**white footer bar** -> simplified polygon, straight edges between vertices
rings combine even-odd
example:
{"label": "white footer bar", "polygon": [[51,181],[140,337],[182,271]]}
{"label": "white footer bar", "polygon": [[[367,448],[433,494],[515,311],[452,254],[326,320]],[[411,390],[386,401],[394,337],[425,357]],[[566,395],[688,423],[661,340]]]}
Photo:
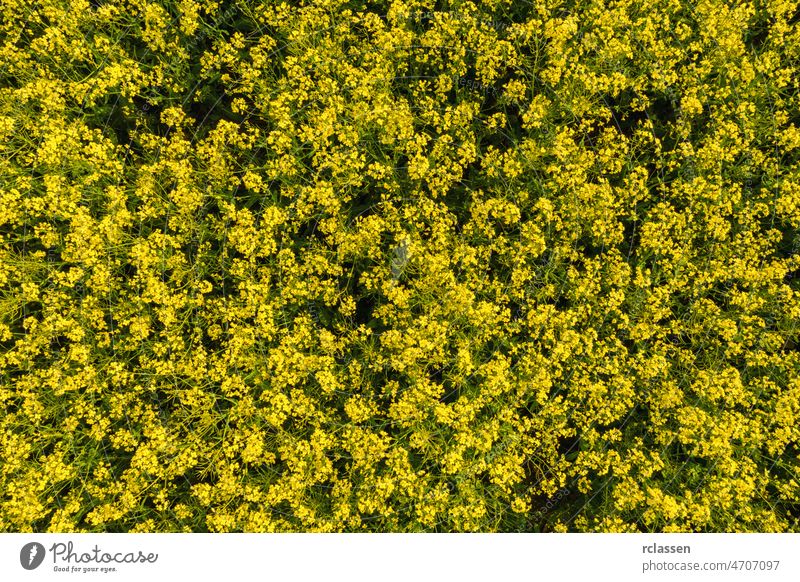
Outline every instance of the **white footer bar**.
{"label": "white footer bar", "polygon": [[0,581],[90,580],[119,581],[179,581],[198,576],[200,580],[287,580],[345,582],[386,580],[431,581],[512,580],[526,581],[563,580],[619,581],[634,580],[698,580],[800,581],[800,534],[1,534],[0,539]]}

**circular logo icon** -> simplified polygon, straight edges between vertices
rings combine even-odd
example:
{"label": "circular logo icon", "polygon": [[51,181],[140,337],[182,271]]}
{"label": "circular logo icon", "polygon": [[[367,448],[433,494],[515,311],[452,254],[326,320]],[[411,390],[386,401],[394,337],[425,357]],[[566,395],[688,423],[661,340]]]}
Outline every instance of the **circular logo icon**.
{"label": "circular logo icon", "polygon": [[37,542],[30,542],[23,546],[20,553],[20,562],[23,568],[27,570],[33,570],[40,566],[45,557],[45,549],[43,545]]}

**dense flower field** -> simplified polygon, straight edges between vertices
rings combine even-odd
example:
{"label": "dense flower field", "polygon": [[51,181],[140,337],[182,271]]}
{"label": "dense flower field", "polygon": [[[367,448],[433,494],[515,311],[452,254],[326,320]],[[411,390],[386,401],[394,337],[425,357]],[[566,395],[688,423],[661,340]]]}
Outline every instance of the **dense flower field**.
{"label": "dense flower field", "polygon": [[0,531],[800,531],[800,10],[791,0],[576,0],[394,1],[3,0],[0,38]]}

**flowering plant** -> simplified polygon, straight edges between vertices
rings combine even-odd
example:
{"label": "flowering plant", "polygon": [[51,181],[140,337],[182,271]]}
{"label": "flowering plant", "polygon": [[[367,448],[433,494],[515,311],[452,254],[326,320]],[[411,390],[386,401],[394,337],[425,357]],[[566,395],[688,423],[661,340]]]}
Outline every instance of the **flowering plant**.
{"label": "flowering plant", "polygon": [[6,0],[0,28],[0,531],[799,531],[800,402],[800,164],[799,24],[796,4],[788,1],[632,0],[563,2],[384,0],[237,1],[181,0]]}

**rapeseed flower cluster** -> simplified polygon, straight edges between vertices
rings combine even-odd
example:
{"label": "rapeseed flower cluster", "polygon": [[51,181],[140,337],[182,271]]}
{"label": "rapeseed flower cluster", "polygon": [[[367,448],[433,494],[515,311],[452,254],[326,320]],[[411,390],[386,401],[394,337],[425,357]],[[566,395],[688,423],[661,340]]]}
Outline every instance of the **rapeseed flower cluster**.
{"label": "rapeseed flower cluster", "polygon": [[312,0],[307,2],[176,0],[5,0],[0,28],[0,531],[105,532],[176,531],[800,531],[800,92],[800,20],[795,2],[699,0],[540,1]]}

